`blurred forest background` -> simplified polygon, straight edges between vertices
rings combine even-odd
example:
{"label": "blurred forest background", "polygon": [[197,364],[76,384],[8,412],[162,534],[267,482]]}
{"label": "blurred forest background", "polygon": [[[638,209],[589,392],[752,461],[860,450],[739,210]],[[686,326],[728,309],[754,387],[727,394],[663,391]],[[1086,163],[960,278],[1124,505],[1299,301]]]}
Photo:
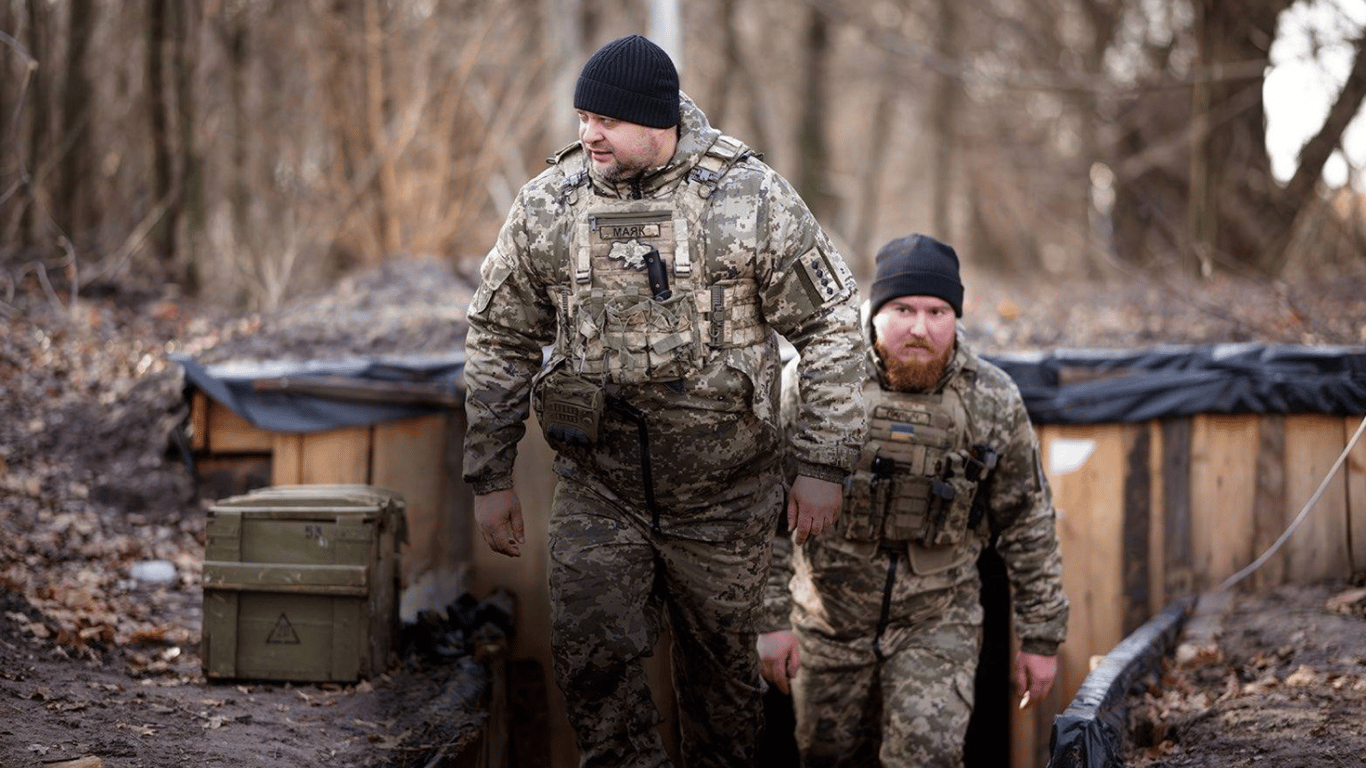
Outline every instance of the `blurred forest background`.
{"label": "blurred forest background", "polygon": [[[1007,278],[1117,280],[1137,269],[1207,277],[1225,273],[1265,279],[1366,271],[1366,206],[1358,157],[1343,150],[1366,93],[1366,4],[1359,0],[622,0],[203,0],[0,0],[0,313],[21,284],[39,282],[55,301],[133,283],[153,294],[206,298],[245,310],[268,310],[351,271],[402,254],[440,254],[470,276],[489,247],[518,187],[575,135],[571,90],[581,64],[601,43],[631,32],[645,32],[675,54],[684,88],[723,130],[748,142],[797,186],[863,278],[879,243],[915,229],[956,243],[974,268]],[[1293,66],[1297,79],[1278,92],[1321,93],[1321,108],[1273,104],[1270,77]],[[1281,162],[1268,149],[1268,131],[1281,119],[1306,125]]]}

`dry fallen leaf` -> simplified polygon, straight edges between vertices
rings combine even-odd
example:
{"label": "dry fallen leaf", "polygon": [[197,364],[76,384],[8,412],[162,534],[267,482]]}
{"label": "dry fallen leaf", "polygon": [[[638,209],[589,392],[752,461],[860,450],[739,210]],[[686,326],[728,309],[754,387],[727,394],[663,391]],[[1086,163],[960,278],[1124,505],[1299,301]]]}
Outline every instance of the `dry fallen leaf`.
{"label": "dry fallen leaf", "polygon": [[1307,665],[1300,665],[1297,669],[1288,676],[1285,681],[1286,685],[1294,687],[1305,687],[1313,685],[1318,681],[1319,677],[1318,673],[1312,668]]}
{"label": "dry fallen leaf", "polygon": [[101,758],[94,756],[85,756],[75,759],[48,763],[44,763],[45,768],[103,768],[104,763]]}

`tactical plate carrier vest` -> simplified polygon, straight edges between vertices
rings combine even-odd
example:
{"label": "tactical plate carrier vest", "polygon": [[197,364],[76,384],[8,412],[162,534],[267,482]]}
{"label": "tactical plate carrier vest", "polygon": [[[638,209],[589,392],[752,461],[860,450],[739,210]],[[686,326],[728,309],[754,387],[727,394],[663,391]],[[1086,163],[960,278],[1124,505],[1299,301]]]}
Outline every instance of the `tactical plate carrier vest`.
{"label": "tactical plate carrier vest", "polygon": [[852,541],[879,543],[887,547],[900,548],[908,544],[933,549],[954,547],[962,542],[970,530],[980,524],[980,514],[972,513],[978,490],[996,464],[996,454],[987,446],[966,447],[969,423],[961,394],[952,384],[939,394],[911,394],[884,390],[875,380],[864,386],[869,406],[869,436],[847,488],[844,508],[845,536]]}
{"label": "tactical plate carrier vest", "polygon": [[755,231],[707,231],[721,226],[720,217],[706,217],[707,202],[724,173],[754,152],[736,139],[721,135],[669,197],[635,200],[598,197],[591,192],[582,152],[566,151],[556,162],[565,172],[562,193],[575,223],[567,249],[571,281],[557,293],[559,320],[556,347],[571,373],[599,383],[637,384],[685,379],[706,364],[711,350],[765,343],[771,333],[760,315],[757,284],[751,276],[714,280],[706,262],[707,243],[741,240],[737,245],[753,253],[757,247]]}

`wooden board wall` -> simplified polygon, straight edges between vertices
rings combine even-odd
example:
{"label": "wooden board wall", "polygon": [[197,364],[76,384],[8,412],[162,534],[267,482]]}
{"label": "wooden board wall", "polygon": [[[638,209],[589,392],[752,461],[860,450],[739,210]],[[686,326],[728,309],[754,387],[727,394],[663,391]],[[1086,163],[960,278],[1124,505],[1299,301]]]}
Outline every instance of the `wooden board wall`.
{"label": "wooden board wall", "polygon": [[[1045,454],[1060,440],[1093,440],[1096,446],[1084,465],[1069,473],[1047,473],[1059,514],[1059,531],[1064,561],[1064,588],[1071,603],[1069,634],[1060,652],[1059,680],[1052,695],[1036,711],[1017,713],[1013,723],[1013,768],[1044,768],[1052,718],[1066,707],[1089,672],[1091,659],[1110,652],[1144,612],[1150,617],[1175,598],[1213,589],[1252,563],[1280,537],[1322,483],[1363,419],[1315,415],[1201,415],[1140,425],[1047,425],[1036,428]],[[1348,577],[1366,570],[1366,441],[1364,437],[1282,548],[1247,578],[1243,588]]]}
{"label": "wooden board wall", "polygon": [[1349,529],[1352,569],[1358,573],[1366,573],[1366,431],[1366,418],[1349,417],[1345,420],[1344,429],[1345,440],[1349,442],[1356,436],[1357,440],[1350,454],[1345,469],[1347,474],[1346,481],[1350,520]]}

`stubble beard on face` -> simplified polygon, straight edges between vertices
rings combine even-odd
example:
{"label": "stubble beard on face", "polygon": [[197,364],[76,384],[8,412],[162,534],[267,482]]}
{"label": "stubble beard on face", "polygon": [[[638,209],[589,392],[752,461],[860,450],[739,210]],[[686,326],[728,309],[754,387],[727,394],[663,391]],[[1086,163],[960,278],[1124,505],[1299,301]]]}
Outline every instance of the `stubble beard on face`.
{"label": "stubble beard on face", "polygon": [[[938,383],[948,365],[954,350],[952,344],[931,359],[922,362],[912,361],[904,361],[893,355],[882,339],[875,342],[875,349],[884,366],[888,383],[894,391],[910,393],[923,393],[932,390]],[[909,342],[902,347],[914,347],[933,351],[932,347],[926,343]]]}
{"label": "stubble beard on face", "polygon": [[625,182],[642,175],[644,170],[643,168],[637,168],[624,165],[618,161],[614,160],[603,170],[602,175],[605,180],[614,184]]}
{"label": "stubble beard on face", "polygon": [[[628,181],[642,177],[651,167],[647,161],[636,162],[632,163],[624,162],[614,150],[611,161],[601,172],[602,178],[611,183],[616,184]],[[648,141],[642,146],[634,148],[640,150],[640,157],[653,157],[658,148],[657,143],[653,141]]]}

